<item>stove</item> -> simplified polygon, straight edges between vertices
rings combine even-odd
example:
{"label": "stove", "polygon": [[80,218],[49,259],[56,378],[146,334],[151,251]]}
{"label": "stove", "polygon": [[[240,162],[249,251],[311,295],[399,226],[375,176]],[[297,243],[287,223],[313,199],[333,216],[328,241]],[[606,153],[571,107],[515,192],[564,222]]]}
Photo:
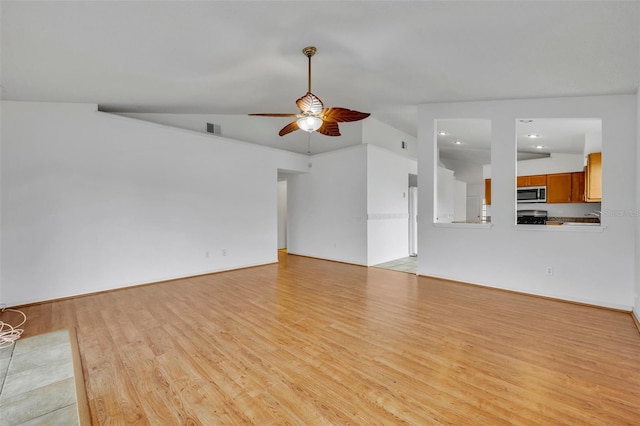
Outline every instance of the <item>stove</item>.
{"label": "stove", "polygon": [[547,220],[547,210],[517,210],[517,224],[545,225]]}

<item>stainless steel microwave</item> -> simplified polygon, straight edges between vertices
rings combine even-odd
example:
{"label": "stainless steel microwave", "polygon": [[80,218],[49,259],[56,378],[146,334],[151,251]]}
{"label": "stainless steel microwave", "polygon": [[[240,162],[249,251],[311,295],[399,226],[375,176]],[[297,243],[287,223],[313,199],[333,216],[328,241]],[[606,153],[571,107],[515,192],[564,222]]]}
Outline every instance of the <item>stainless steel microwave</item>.
{"label": "stainless steel microwave", "polygon": [[546,186],[538,186],[536,187],[525,187],[517,188],[517,203],[546,203]]}

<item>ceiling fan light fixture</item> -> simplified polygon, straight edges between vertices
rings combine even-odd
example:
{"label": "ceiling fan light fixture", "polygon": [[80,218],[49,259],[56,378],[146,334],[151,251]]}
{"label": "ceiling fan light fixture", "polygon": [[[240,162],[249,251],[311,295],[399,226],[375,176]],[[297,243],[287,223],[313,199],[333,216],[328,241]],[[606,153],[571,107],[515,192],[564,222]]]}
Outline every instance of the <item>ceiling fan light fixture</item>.
{"label": "ceiling fan light fixture", "polygon": [[316,52],[316,48],[312,46],[308,46],[303,49],[303,53],[308,59],[308,80],[307,93],[296,101],[296,105],[300,111],[299,113],[254,113],[248,115],[255,116],[282,117],[296,117],[297,119],[291,122],[282,128],[278,134],[284,136],[294,131],[301,130],[311,133],[317,131],[321,134],[335,137],[341,135],[338,125],[339,122],[352,122],[362,120],[370,116],[370,113],[365,113],[340,107],[325,108],[321,100],[311,92],[311,58]]}
{"label": "ceiling fan light fixture", "polygon": [[299,118],[296,122],[299,128],[304,131],[311,133],[317,130],[321,127],[322,123],[322,119],[315,116],[306,116]]}

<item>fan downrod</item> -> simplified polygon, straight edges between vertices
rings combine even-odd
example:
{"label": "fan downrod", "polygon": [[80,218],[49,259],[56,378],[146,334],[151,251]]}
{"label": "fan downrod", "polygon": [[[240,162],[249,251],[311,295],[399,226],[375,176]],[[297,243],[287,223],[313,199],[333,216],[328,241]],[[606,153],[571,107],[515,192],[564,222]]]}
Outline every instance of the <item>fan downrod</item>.
{"label": "fan downrod", "polygon": [[307,46],[302,50],[303,54],[309,58],[311,58],[315,54],[317,50],[316,47],[312,46]]}

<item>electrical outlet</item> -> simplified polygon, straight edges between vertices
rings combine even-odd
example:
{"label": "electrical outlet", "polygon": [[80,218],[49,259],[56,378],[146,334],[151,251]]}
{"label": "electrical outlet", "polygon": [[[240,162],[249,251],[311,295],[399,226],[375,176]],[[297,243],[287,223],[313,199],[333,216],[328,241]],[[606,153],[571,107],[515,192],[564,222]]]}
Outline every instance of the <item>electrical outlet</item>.
{"label": "electrical outlet", "polygon": [[553,268],[551,266],[547,266],[546,269],[546,275],[553,275]]}
{"label": "electrical outlet", "polygon": [[227,255],[227,251],[226,249],[222,249],[222,256],[226,256]]}

